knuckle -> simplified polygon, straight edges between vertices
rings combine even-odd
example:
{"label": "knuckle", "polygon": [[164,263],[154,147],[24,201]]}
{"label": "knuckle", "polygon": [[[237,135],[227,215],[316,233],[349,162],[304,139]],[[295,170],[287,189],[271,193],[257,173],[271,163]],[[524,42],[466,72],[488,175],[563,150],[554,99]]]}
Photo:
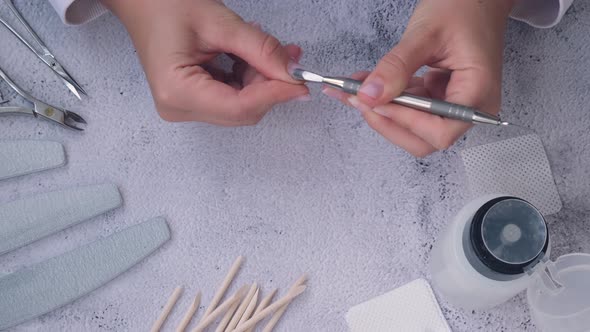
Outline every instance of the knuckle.
{"label": "knuckle", "polygon": [[435,148],[440,151],[448,149],[454,144],[456,140],[455,136],[451,133],[447,132],[442,132],[444,133],[439,134],[437,139],[434,145]]}
{"label": "knuckle", "polygon": [[172,96],[173,91],[165,84],[161,84],[163,85],[158,85],[153,88],[152,90],[152,94],[155,102],[159,109],[160,108],[164,108],[168,107],[172,105],[174,99]]}
{"label": "knuckle", "polygon": [[399,72],[405,77],[409,76],[413,73],[409,73],[408,65],[406,61],[394,50],[386,54],[381,60],[382,64],[394,71]]}
{"label": "knuckle", "polygon": [[441,35],[442,31],[438,29],[432,24],[432,20],[428,16],[418,15],[412,18],[408,27],[404,33],[403,38],[408,38],[421,40],[425,43],[435,43],[440,40]]}
{"label": "knuckle", "polygon": [[224,11],[223,13],[211,18],[210,24],[205,24],[200,31],[199,36],[205,44],[220,47],[229,40],[234,37],[238,36],[236,29],[239,29],[243,21],[240,16],[230,11]]}
{"label": "knuckle", "polygon": [[230,114],[229,116],[231,121],[242,124],[248,124],[253,122],[256,118],[248,109],[241,107],[236,107]]}
{"label": "knuckle", "polygon": [[159,115],[162,119],[168,122],[180,122],[178,115],[176,111],[175,103],[175,99],[173,95],[174,91],[164,85],[159,85],[161,86],[156,86],[152,89],[152,93],[155,105]]}
{"label": "knuckle", "polygon": [[417,158],[424,158],[433,153],[434,151],[433,149],[429,148],[425,148],[423,149],[412,151],[410,151],[410,154]]}
{"label": "knuckle", "polygon": [[242,18],[236,13],[226,8],[221,4],[216,12],[215,10],[215,14],[207,18],[207,22],[211,23],[218,28],[231,28],[236,26],[236,24],[243,22]]}
{"label": "knuckle", "polygon": [[262,117],[260,117],[256,116],[256,117],[251,118],[245,122],[243,122],[243,125],[246,126],[254,126],[258,124],[262,119]]}
{"label": "knuckle", "polygon": [[261,49],[261,56],[264,57],[272,56],[278,52],[282,46],[279,40],[273,36],[267,34],[264,38]]}
{"label": "knuckle", "polygon": [[162,119],[167,122],[177,122],[179,121],[177,117],[171,112],[165,109],[158,107],[157,110],[160,117]]}
{"label": "knuckle", "polygon": [[365,120],[370,128],[371,128],[376,131],[378,131],[379,125],[379,120],[377,117],[369,116],[368,115],[370,114],[365,113],[361,115]]}

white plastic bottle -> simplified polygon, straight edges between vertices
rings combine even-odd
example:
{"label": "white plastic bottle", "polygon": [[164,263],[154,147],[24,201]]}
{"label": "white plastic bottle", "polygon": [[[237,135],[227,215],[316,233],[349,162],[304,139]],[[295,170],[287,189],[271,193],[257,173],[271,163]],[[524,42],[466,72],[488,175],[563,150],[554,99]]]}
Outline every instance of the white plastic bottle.
{"label": "white plastic bottle", "polygon": [[521,199],[504,195],[490,195],[473,200],[462,209],[437,241],[432,251],[430,264],[433,286],[450,303],[468,309],[481,309],[490,308],[506,301],[528,287],[534,278],[526,271],[548,255],[550,250],[547,226],[543,217],[534,206]]}

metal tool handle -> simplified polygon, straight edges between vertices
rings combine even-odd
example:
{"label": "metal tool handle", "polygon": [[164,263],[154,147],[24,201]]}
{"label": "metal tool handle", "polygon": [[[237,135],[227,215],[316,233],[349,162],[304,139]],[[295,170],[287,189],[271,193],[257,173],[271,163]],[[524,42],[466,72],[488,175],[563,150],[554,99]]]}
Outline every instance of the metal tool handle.
{"label": "metal tool handle", "polygon": [[27,92],[20,88],[16,83],[12,81],[8,75],[0,68],[0,78],[1,78],[16,92],[21,96],[26,99],[30,102],[34,103],[38,101],[37,99],[32,96]]}
{"label": "metal tool handle", "polygon": [[357,94],[363,82],[361,81],[356,80],[348,78],[340,78],[343,82],[342,88],[341,88],[343,92],[350,94],[355,95]]}
{"label": "metal tool handle", "polygon": [[[28,33],[32,36],[34,40],[43,51],[47,55],[51,54],[48,49],[40,38],[35,32],[32,28],[27,22],[15,6],[11,0],[4,0],[5,3],[16,17],[20,23],[24,26]],[[33,49],[31,45],[30,45],[19,36],[19,39],[29,46],[29,48]]]}
{"label": "metal tool handle", "polygon": [[9,24],[3,19],[0,16],[0,23],[2,24],[16,37],[26,46],[34,53],[37,54],[40,53],[26,40]]}
{"label": "metal tool handle", "polygon": [[405,93],[396,98],[392,101],[397,104],[421,110],[447,118],[471,122],[473,121],[473,115],[478,111],[474,108],[435,99],[426,98]]}
{"label": "metal tool handle", "polygon": [[0,107],[0,114],[19,114],[34,115],[34,112],[30,109],[29,109],[22,107]]}
{"label": "metal tool handle", "polygon": [[[473,121],[473,115],[478,111],[474,108],[440,100],[427,98],[404,93],[398,97],[393,99],[392,102],[397,104],[426,112],[448,118],[471,122]],[[358,92],[363,82],[361,81],[349,79],[344,79],[342,90],[347,93],[356,95]]]}

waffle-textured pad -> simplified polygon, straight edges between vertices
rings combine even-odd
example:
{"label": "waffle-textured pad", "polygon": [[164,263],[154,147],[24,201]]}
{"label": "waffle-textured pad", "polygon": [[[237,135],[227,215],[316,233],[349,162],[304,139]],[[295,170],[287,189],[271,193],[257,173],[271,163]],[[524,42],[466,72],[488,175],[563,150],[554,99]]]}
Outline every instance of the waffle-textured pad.
{"label": "waffle-textured pad", "polygon": [[557,190],[546,153],[539,137],[533,134],[470,148],[463,151],[462,156],[473,198],[489,194],[505,194],[515,196],[526,200],[532,204],[544,215],[550,215],[559,212],[563,206]]}

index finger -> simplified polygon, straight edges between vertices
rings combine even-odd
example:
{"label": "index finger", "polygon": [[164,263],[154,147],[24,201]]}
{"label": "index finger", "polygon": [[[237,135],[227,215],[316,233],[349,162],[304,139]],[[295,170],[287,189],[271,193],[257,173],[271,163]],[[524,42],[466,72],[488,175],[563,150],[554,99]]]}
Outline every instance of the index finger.
{"label": "index finger", "polygon": [[276,80],[269,80],[251,84],[240,90],[213,79],[209,73],[199,66],[193,66],[180,69],[175,74],[163,87],[153,90],[160,94],[155,96],[156,103],[164,107],[172,108],[176,112],[175,121],[199,121],[223,125],[236,125],[253,124],[259,121],[262,117],[273,105],[293,99],[308,94],[308,90],[305,86],[291,84]]}
{"label": "index finger", "polygon": [[[495,80],[492,73],[474,68],[456,70],[451,73],[450,78],[444,78],[445,74],[440,72],[427,73],[425,77],[425,83],[427,90],[435,92],[436,96],[447,101],[467,106],[475,107],[492,114],[497,113],[499,109],[499,88],[494,85]],[[376,106],[375,111],[394,120],[424,139],[438,149],[443,150],[449,147],[472,126],[472,124],[460,121],[448,119],[396,105]],[[444,95],[439,94],[444,91]]]}

